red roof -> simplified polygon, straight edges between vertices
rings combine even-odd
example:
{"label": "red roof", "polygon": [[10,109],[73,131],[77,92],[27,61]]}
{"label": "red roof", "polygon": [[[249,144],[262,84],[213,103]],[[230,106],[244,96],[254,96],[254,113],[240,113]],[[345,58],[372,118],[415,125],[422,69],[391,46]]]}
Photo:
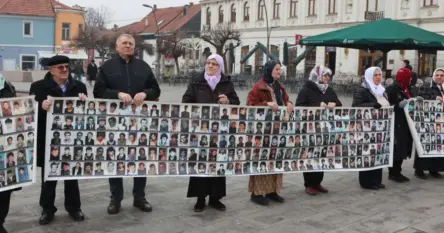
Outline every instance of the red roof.
{"label": "red roof", "polygon": [[[157,29],[156,22],[156,18],[158,23],[159,31],[165,33],[175,31],[179,29],[189,21],[193,17],[200,12],[201,8],[200,4],[193,4],[192,6],[188,7],[186,15],[184,15],[184,6],[164,8],[158,8],[155,12],[155,14],[151,11],[148,15],[138,22],[133,23],[119,28],[121,30],[128,31],[134,33],[156,33]],[[146,25],[146,18],[148,18],[148,25]]]}
{"label": "red roof", "polygon": [[57,0],[52,0],[54,7],[55,8],[60,9],[71,10],[74,9],[64,4]]}
{"label": "red roof", "polygon": [[35,16],[54,17],[55,15],[54,9],[52,3],[53,0],[0,0],[0,14],[15,15]]}

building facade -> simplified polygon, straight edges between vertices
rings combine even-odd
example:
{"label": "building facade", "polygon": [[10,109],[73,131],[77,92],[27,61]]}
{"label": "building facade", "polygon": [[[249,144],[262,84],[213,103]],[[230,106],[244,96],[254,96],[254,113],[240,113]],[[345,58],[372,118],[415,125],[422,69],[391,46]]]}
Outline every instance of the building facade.
{"label": "building facade", "polygon": [[[46,2],[48,7],[39,1],[37,6],[33,1],[15,0],[17,1],[4,0],[0,0],[0,32],[2,32],[0,38],[0,71],[29,70],[40,69],[38,51],[54,51],[54,13],[51,9],[50,1]],[[19,7],[26,5],[26,9],[21,8]]]}
{"label": "building facade", "polygon": [[[380,18],[390,18],[440,34],[444,34],[444,2],[436,0],[223,0],[202,0],[200,3],[202,7],[202,30],[204,31],[219,23],[230,23],[241,32],[242,40],[242,46],[235,49],[235,61],[239,61],[246,54],[259,42],[267,45],[267,18],[270,31],[270,51],[282,60],[284,55],[282,51],[284,42],[295,45],[297,35],[304,37],[312,36],[344,28]],[[313,51],[307,54],[304,60],[295,67],[291,64],[287,68],[287,75],[294,75],[298,72],[306,72],[310,70],[317,64],[329,65],[336,73],[346,73],[356,75],[362,75],[366,66],[382,59],[382,53],[330,47],[318,47]],[[444,66],[444,53],[439,51],[391,51],[388,55],[388,69],[394,72],[400,68],[404,59],[410,60],[411,64],[421,77],[430,76],[435,68]],[[234,68],[234,73],[244,72],[249,64],[254,72],[258,72],[266,59],[262,52],[257,52],[243,65],[237,62]],[[302,46],[293,46],[289,52],[290,62],[306,49]]]}

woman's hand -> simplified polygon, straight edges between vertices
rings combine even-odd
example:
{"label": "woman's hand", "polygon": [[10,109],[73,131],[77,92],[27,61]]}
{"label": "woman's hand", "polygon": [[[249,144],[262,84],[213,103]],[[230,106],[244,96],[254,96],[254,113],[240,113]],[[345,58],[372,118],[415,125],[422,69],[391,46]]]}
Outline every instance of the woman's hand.
{"label": "woman's hand", "polygon": [[328,106],[325,102],[321,102],[320,107],[327,108]]}
{"label": "woman's hand", "polygon": [[218,96],[219,100],[219,103],[222,104],[229,104],[229,100],[227,96],[223,94],[222,94]]}
{"label": "woman's hand", "polygon": [[85,94],[81,93],[79,93],[79,96],[78,94],[80,100],[83,101],[85,101],[87,97]]}
{"label": "woman's hand", "polygon": [[276,102],[267,102],[267,106],[268,104],[269,108],[270,106],[273,112],[277,112],[279,108],[279,107]]}
{"label": "woman's hand", "polygon": [[336,103],[334,102],[328,102],[328,103],[327,107],[331,109],[335,107],[336,107]]}
{"label": "woman's hand", "polygon": [[42,103],[42,109],[46,111],[50,111],[48,110],[51,108],[52,104],[52,97],[48,95],[46,101],[45,99]]}
{"label": "woman's hand", "polygon": [[288,102],[287,105],[287,112],[290,113],[294,111],[294,107],[292,103],[290,102]]}

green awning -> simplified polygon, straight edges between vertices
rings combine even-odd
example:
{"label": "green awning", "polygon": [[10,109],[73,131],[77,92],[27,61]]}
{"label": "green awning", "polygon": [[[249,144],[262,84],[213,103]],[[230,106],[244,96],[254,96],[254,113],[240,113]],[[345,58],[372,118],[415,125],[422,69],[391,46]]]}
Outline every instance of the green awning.
{"label": "green awning", "polygon": [[419,50],[423,49],[438,50],[444,50],[444,36],[413,26],[390,19],[383,19],[366,23],[326,33],[301,39],[299,44],[310,46],[331,46],[348,48],[378,50],[382,51],[399,50]]}

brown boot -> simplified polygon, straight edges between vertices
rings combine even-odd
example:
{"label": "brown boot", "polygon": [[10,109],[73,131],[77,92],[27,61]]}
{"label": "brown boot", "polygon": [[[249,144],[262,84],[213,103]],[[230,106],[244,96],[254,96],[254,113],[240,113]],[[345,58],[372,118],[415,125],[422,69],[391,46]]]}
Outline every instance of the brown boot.
{"label": "brown boot", "polygon": [[135,197],[134,199],[133,206],[140,209],[141,211],[146,212],[150,212],[152,211],[152,207],[150,203],[147,201],[145,197]]}
{"label": "brown boot", "polygon": [[119,213],[121,207],[121,203],[116,201],[112,199],[111,200],[110,202],[107,211],[108,209],[108,214],[115,214]]}

